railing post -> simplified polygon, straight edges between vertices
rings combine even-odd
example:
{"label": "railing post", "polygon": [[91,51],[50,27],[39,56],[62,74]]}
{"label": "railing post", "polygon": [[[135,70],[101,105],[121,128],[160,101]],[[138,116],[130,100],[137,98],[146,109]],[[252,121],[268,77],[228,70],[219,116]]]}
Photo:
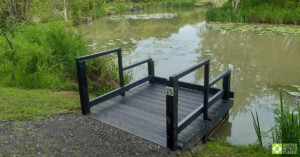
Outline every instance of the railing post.
{"label": "railing post", "polygon": [[78,80],[79,89],[81,105],[82,113],[83,115],[90,114],[90,110],[89,99],[88,90],[87,79],[86,70],[85,61],[76,61],[77,72]]}
{"label": "railing post", "polygon": [[208,111],[208,102],[209,86],[209,62],[205,65],[204,74],[204,104],[203,102],[204,106],[204,110],[203,114],[204,112],[203,117],[204,115],[203,119],[208,120],[209,120]]}
{"label": "railing post", "polygon": [[170,76],[166,89],[166,110],[167,118],[166,116],[167,124],[167,147],[171,149],[171,150],[175,150],[177,149],[178,127],[178,82],[177,78],[171,77]]}
{"label": "railing post", "polygon": [[148,75],[152,77],[151,78],[149,81],[151,83],[155,82],[154,81],[155,72],[154,71],[154,60],[153,62],[152,60],[148,62]]}
{"label": "railing post", "polygon": [[230,95],[229,91],[230,93],[230,88],[231,74],[231,70],[228,75],[226,75],[223,79],[223,86],[224,92],[223,99],[229,99],[230,96],[228,95]]}
{"label": "railing post", "polygon": [[[121,48],[120,48],[117,53],[118,53],[118,61],[119,75],[120,83],[120,87],[124,87],[124,79],[123,72],[122,57]],[[122,91],[121,96],[125,96],[125,92],[123,92]]]}

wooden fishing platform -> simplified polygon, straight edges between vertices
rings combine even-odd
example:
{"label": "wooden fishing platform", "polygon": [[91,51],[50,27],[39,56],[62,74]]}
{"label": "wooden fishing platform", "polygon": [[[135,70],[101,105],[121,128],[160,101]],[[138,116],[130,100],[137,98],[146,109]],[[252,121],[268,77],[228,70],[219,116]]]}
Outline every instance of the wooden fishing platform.
{"label": "wooden fishing platform", "polygon": [[[209,60],[205,60],[183,71],[173,75],[168,79],[158,77],[154,75],[154,63],[151,58],[127,67],[122,67],[122,61],[121,48],[112,50],[91,55],[76,58],[79,88],[82,112],[84,115],[88,115],[98,120],[158,144],[176,151],[177,148],[182,148],[190,142],[196,139],[201,138],[207,134],[229,111],[233,104],[233,92],[230,91],[230,82],[231,72],[229,69],[217,77],[209,81]],[[120,82],[120,88],[93,99],[89,100],[85,62],[85,60],[113,53],[118,53],[118,59]],[[148,76],[130,84],[124,86],[123,71],[146,63],[148,64]],[[179,81],[180,78],[201,67],[205,67],[204,74],[204,86]],[[212,86],[223,78],[223,89],[213,88]]]}

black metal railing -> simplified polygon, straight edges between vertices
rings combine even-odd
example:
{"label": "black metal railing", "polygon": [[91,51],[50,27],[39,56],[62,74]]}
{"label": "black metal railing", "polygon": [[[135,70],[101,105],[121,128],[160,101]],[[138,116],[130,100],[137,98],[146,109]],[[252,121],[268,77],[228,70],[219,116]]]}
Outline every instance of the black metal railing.
{"label": "black metal railing", "polygon": [[[122,61],[122,56],[121,52],[122,52],[121,48],[117,48],[117,49],[110,50],[105,52],[102,52],[85,56],[77,57],[76,60],[77,72],[79,89],[80,97],[82,112],[85,115],[90,113],[90,107],[100,103],[109,99],[115,96],[120,95],[125,96],[125,91],[126,91],[143,83],[149,81],[150,83],[153,82],[154,78],[154,63],[151,59],[147,59],[143,61],[137,63],[123,68]],[[91,59],[96,57],[100,57],[106,55],[112,54],[113,53],[117,53],[118,57],[119,79],[120,84],[120,88],[117,89],[110,92],[97,97],[91,100],[89,100],[89,96],[87,78],[85,60]],[[147,63],[148,63],[148,76],[127,85],[124,85],[124,71],[140,65]]]}
{"label": "black metal railing", "polygon": [[[210,60],[205,60],[197,64],[170,77],[167,83],[166,92],[166,100],[167,108],[166,106],[167,112],[167,146],[175,151],[177,148],[177,142],[178,134],[192,122],[203,113],[203,120],[210,120],[209,118],[208,111],[209,107],[221,98],[226,99],[233,97],[233,93],[230,90],[230,81],[231,73],[230,68],[223,73],[209,82],[209,66]],[[200,89],[204,94],[203,106],[199,104],[199,107],[194,110],[182,120],[178,124],[178,87],[183,86],[194,88],[196,85],[190,85],[187,83],[177,81],[182,77],[202,67],[204,66],[204,88]],[[209,96],[211,89],[210,87],[214,85],[217,82],[222,79],[223,77],[223,89],[217,91],[213,88],[213,93],[214,95],[209,98]]]}

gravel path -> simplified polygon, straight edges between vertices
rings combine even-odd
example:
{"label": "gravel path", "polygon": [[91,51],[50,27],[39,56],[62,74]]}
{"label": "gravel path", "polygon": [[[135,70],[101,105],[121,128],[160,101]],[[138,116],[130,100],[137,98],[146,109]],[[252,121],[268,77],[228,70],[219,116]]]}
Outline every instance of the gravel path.
{"label": "gravel path", "polygon": [[128,156],[132,157],[137,156],[176,156],[177,153],[133,135],[95,120],[87,116],[83,116],[79,114],[67,114],[65,115],[52,115],[39,120],[12,121],[0,122],[0,157],[5,156],[106,156],[111,156],[115,157],[122,156]]}

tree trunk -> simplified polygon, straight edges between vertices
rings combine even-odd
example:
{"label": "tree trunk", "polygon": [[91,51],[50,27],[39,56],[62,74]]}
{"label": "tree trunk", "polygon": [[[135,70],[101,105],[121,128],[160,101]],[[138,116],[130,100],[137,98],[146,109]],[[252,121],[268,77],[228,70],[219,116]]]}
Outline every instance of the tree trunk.
{"label": "tree trunk", "polygon": [[68,22],[67,13],[67,0],[64,0],[64,17],[66,22]]}
{"label": "tree trunk", "polygon": [[239,4],[241,0],[232,0],[232,10],[235,11],[237,10],[235,9],[237,9]]}
{"label": "tree trunk", "polygon": [[13,46],[10,40],[7,36],[7,34],[8,33],[4,32],[4,35],[10,46],[12,50],[14,50]]}
{"label": "tree trunk", "polygon": [[31,4],[31,0],[24,0],[23,11],[23,16],[26,21],[27,18],[28,11],[29,9]]}
{"label": "tree trunk", "polygon": [[[13,51],[13,55],[12,53],[13,57],[15,55],[15,51],[11,42],[6,33],[5,31],[4,34],[4,35],[10,46]],[[16,73],[12,73],[12,80],[15,80],[16,79],[15,74]],[[13,66],[15,66],[15,61],[13,61]]]}
{"label": "tree trunk", "polygon": [[236,2],[234,10],[235,12],[240,2],[240,0],[236,0]]}

